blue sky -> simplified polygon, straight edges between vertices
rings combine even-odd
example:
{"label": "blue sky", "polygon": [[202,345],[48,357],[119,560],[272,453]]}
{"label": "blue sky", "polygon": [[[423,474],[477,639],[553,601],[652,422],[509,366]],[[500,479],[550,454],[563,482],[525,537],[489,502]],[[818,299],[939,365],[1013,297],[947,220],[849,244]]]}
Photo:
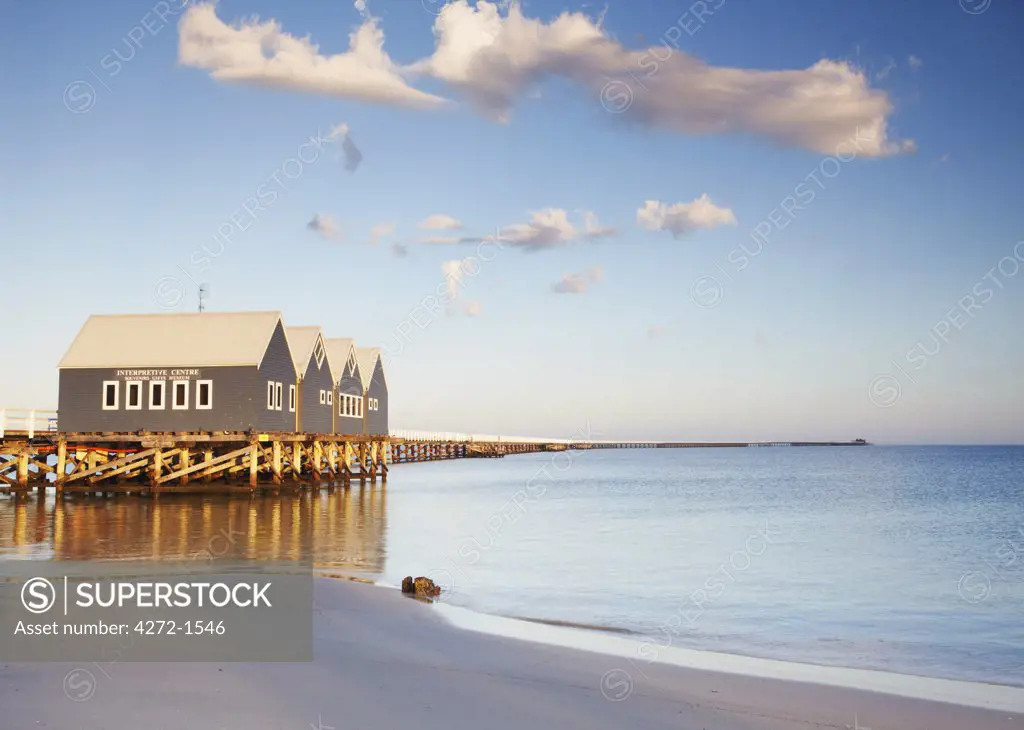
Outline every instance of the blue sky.
{"label": "blue sky", "polygon": [[[351,3],[226,0],[210,8],[118,0],[91,4],[7,2],[0,11],[3,98],[0,216],[8,316],[19,324],[0,366],[0,405],[54,407],[57,363],[88,313],[194,310],[197,282],[210,285],[209,309],[280,309],[290,324],[320,324],[331,334],[386,348],[393,427],[568,437],[702,439],[849,439],[904,443],[1024,443],[1024,358],[1019,323],[1024,301],[1024,217],[1020,205],[1023,11],[1008,0],[838,4],[709,0],[699,22],[690,3],[563,4],[537,0],[499,11],[544,24],[543,52],[527,53],[531,38],[509,48],[433,57],[438,6],[426,0],[371,0],[362,11]],[[350,32],[376,22],[395,78],[355,78],[345,67],[307,68],[294,46],[308,36],[319,59],[348,51]],[[601,43],[556,54],[552,48],[574,34],[549,31],[561,13],[600,28]],[[213,237],[263,185],[276,197],[223,246]],[[250,36],[261,28],[278,44],[261,51],[291,78],[252,78]],[[479,31],[467,18],[481,9],[463,2],[445,30],[451,48],[476,47]],[[564,210],[573,233],[553,242],[528,225],[532,211]],[[339,135],[319,148],[303,144],[344,124],[363,159],[348,171]],[[884,124],[859,155],[838,144],[878,119]],[[858,76],[849,82],[806,71],[825,59]],[[488,258],[451,283],[444,264],[475,256]],[[435,214],[454,217],[460,230],[420,230],[417,224]],[[618,111],[605,83],[628,84],[631,108]],[[458,296],[443,312],[421,305],[449,285]],[[306,226],[318,214],[336,222],[340,235],[327,238]],[[436,236],[498,239],[488,245],[419,243]],[[649,47],[665,61],[650,78],[636,59]],[[690,205],[705,195],[726,218],[703,217]],[[584,210],[615,235],[585,236]],[[662,204],[661,219],[637,219],[648,200]],[[786,216],[779,205],[802,195],[806,206]],[[417,94],[446,100],[439,108],[417,108]],[[395,228],[372,245],[370,230],[385,223]],[[716,94],[723,83],[736,92],[723,103]],[[705,107],[713,121],[699,129]]]}

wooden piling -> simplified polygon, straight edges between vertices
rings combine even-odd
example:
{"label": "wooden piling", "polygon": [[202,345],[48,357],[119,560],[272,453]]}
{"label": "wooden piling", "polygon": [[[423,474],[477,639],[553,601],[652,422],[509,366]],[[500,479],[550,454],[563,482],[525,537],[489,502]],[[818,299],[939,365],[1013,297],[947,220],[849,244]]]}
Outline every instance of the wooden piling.
{"label": "wooden piling", "polygon": [[258,441],[255,438],[251,440],[248,454],[249,462],[249,486],[250,490],[255,490],[258,485],[258,464],[260,448]]}
{"label": "wooden piling", "polygon": [[65,439],[61,438],[58,443],[56,466],[55,488],[58,493],[62,493],[67,475],[66,476],[67,464],[67,443]]}

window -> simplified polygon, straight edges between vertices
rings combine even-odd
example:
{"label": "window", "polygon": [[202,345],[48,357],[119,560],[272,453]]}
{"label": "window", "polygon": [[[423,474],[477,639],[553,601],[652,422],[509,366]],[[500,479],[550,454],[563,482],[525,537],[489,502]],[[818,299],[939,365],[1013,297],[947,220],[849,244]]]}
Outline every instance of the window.
{"label": "window", "polygon": [[165,408],[164,394],[166,383],[165,381],[151,381],[149,387],[150,397],[149,408],[152,410],[160,410]]}
{"label": "window", "polygon": [[103,381],[103,397],[102,404],[103,410],[117,410],[119,407],[119,381]]}
{"label": "window", "polygon": [[295,412],[296,408],[297,396],[297,386],[293,384],[289,386],[289,406],[288,408],[289,412]]}
{"label": "window", "polygon": [[196,396],[196,408],[207,410],[212,409],[212,380],[202,380],[197,381]]}
{"label": "window", "polygon": [[332,406],[333,406],[333,391],[327,391],[326,395],[327,401],[327,405]]}
{"label": "window", "polygon": [[357,364],[356,358],[354,353],[351,353],[347,364],[348,368],[348,372],[350,376],[354,375]]}
{"label": "window", "polygon": [[323,342],[318,336],[314,351],[314,357],[316,361],[318,368],[322,367],[322,364],[325,357],[325,352]]}
{"label": "window", "polygon": [[344,416],[355,417],[362,417],[363,413],[363,409],[362,404],[363,400],[361,397],[347,394],[339,394],[339,414]]}
{"label": "window", "polygon": [[275,383],[275,410],[279,411],[282,410],[282,400],[283,384],[279,382]]}
{"label": "window", "polygon": [[172,408],[176,410],[181,410],[188,409],[189,405],[189,381],[172,381],[172,394],[173,392]]}
{"label": "window", "polygon": [[126,384],[126,409],[131,410],[142,410],[142,381],[128,381]]}
{"label": "window", "polygon": [[326,402],[326,393],[324,389],[319,390],[319,400],[320,404],[325,404]]}
{"label": "window", "polygon": [[275,383],[271,381],[267,381],[267,410],[274,410],[275,404]]}

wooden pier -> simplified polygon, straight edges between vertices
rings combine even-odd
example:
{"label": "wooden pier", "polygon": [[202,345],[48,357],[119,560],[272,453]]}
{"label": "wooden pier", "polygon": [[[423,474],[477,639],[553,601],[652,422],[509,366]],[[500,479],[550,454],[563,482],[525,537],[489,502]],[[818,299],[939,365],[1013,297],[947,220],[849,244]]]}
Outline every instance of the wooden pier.
{"label": "wooden pier", "polygon": [[387,481],[387,439],[379,436],[269,433],[113,434],[47,433],[23,434],[8,432],[0,443],[0,490],[23,491],[53,487],[57,492],[120,493],[189,492],[276,489],[284,487],[321,487],[346,486],[353,481]]}
{"label": "wooden pier", "polygon": [[322,434],[216,432],[194,433],[64,433],[56,430],[56,414],[51,411],[12,411],[0,408],[0,491],[15,494],[52,488],[59,494],[172,493],[332,488],[357,482],[386,482],[391,464],[470,458],[498,458],[513,454],[591,449],[822,446],[869,445],[863,440],[844,442],[703,442],[605,441],[536,438],[411,431],[398,431],[386,436]]}

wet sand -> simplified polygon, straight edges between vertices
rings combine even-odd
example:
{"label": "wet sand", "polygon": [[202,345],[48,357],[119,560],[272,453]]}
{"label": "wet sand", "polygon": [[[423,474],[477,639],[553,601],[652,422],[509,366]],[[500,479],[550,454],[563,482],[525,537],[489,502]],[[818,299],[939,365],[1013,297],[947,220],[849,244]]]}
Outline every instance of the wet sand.
{"label": "wet sand", "polygon": [[346,581],[316,580],[315,662],[300,664],[0,664],[0,729],[121,730],[135,729],[270,730],[392,730],[402,726],[427,730],[585,729],[762,730],[859,727],[863,730],[974,730],[1024,728],[1024,714],[973,708],[852,689],[647,663],[632,679],[606,673],[623,665],[617,657],[463,630],[448,623],[437,610],[393,591]]}

